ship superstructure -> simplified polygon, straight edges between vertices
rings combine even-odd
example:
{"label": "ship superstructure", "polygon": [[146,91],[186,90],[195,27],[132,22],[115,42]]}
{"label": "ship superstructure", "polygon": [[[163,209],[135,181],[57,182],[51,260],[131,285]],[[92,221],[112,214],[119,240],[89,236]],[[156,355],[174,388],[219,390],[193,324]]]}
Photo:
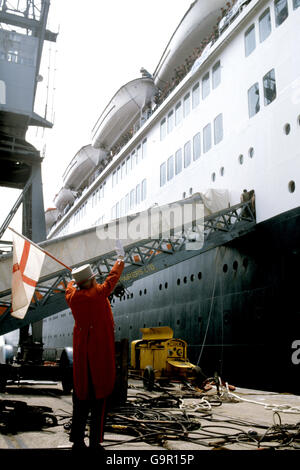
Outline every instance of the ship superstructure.
{"label": "ship superstructure", "polygon": [[[80,150],[66,170],[63,188],[57,196],[59,216],[49,231],[48,238],[56,238],[151,208],[189,197],[200,192],[207,206],[218,199],[218,210],[237,204],[245,194],[250,195],[256,212],[257,229],[249,234],[135,282],[125,294],[112,300],[117,338],[137,339],[140,328],[167,325],[172,327],[175,336],[184,338],[189,344],[189,358],[211,373],[216,370],[241,384],[279,388],[280,379],[275,373],[281,360],[281,376],[290,390],[297,391],[296,375],[300,360],[297,355],[299,323],[299,309],[296,297],[296,274],[299,261],[299,175],[300,108],[299,103],[300,65],[298,50],[300,30],[300,0],[207,1],[198,0],[193,3],[171,38],[153,75],[144,70],[142,77],[122,86],[101,114],[92,132],[92,142]],[[62,321],[59,315],[45,321],[43,342],[50,348],[72,344],[71,320],[64,311]]]}

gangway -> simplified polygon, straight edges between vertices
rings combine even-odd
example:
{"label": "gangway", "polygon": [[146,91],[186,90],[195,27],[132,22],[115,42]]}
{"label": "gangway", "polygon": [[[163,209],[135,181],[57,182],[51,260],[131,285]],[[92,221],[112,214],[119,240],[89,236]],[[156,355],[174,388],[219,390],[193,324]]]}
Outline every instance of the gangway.
{"label": "gangway", "polygon": [[[224,244],[253,230],[256,223],[255,214],[250,200],[224,209],[209,215],[205,215],[194,210],[192,219],[188,223],[175,226],[169,226],[168,233],[164,232],[162,220],[172,205],[159,206],[147,211],[118,219],[109,223],[55,239],[44,241],[38,245],[71,268],[90,263],[99,283],[103,281],[116,260],[115,239],[110,234],[122,240],[125,252],[125,267],[119,282],[114,291],[114,295],[119,296],[124,295],[124,291],[137,280],[198,255],[202,252]],[[12,253],[0,255],[0,316],[0,335],[4,334],[41,320],[67,308],[65,297],[65,288],[71,277],[70,271],[61,267],[50,258],[46,256],[39,281],[30,306],[23,320],[14,318],[11,314],[11,289]],[[120,236],[124,225],[137,227],[149,220],[149,215],[160,221],[159,230],[146,238],[139,237],[133,238]],[[174,203],[177,207],[185,207],[189,204],[195,208],[202,204],[202,199],[199,192],[190,197]]]}

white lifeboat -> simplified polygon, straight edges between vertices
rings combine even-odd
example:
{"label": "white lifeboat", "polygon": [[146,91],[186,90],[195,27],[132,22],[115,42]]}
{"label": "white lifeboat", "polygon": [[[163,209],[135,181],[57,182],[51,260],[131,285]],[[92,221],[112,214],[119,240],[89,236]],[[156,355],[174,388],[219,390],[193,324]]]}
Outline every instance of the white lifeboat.
{"label": "white lifeboat", "polygon": [[62,212],[67,205],[67,204],[71,204],[74,202],[75,198],[73,191],[67,188],[63,187],[62,187],[60,191],[56,195],[54,199],[54,203],[57,209],[61,212]]}
{"label": "white lifeboat", "polygon": [[59,214],[59,212],[57,208],[56,207],[54,208],[49,208],[45,211],[45,215],[46,231],[48,232],[52,226],[56,221]]}
{"label": "white lifeboat", "polygon": [[159,89],[164,89],[166,85],[172,81],[175,69],[185,64],[186,59],[193,54],[194,50],[199,47],[202,41],[210,36],[218,22],[218,18],[222,16],[221,8],[226,8],[226,0],[195,0],[191,5],[179,24],[172,36],[153,74],[155,84]]}
{"label": "white lifeboat", "polygon": [[92,143],[93,147],[103,149],[109,151],[113,145],[117,143],[121,136],[128,132],[138,117],[145,106],[150,102],[156,91],[153,79],[148,77],[142,77],[131,81],[121,87],[108,104],[97,121],[92,131]]}
{"label": "white lifeboat", "polygon": [[63,179],[64,187],[71,190],[78,191],[83,181],[87,178],[100,162],[102,160],[106,157],[106,153],[94,148],[90,145],[86,145],[80,149],[70,162],[63,175]]}

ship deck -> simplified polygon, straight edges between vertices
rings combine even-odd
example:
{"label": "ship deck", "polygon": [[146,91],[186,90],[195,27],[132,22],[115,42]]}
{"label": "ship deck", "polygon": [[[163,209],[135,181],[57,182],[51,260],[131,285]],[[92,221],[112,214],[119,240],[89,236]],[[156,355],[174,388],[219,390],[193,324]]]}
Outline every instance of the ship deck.
{"label": "ship deck", "polygon": [[[129,379],[127,402],[110,412],[108,416],[104,444],[105,451],[99,458],[105,458],[106,464],[117,463],[117,459],[140,457],[139,468],[146,462],[154,464],[155,459],[160,458],[160,464],[167,455],[178,455],[177,460],[174,464],[183,464],[183,458],[190,458],[190,464],[199,464],[205,450],[230,450],[247,451],[248,456],[252,450],[295,450],[300,448],[299,420],[300,410],[300,396],[237,388],[229,395],[225,387],[221,387],[219,396],[215,386],[203,393],[174,382],[163,390],[145,391],[141,380]],[[16,427],[15,433],[3,432],[3,427],[0,436],[0,456],[10,458],[43,457],[69,458],[72,453],[68,433],[72,410],[72,396],[63,394],[60,383],[50,382],[23,382],[16,384],[8,384],[6,393],[0,393],[0,400],[24,401],[30,406],[48,406],[59,423],[56,426],[33,430],[26,430]],[[201,424],[200,429],[195,429],[193,423]],[[134,410],[139,408],[139,419]]]}

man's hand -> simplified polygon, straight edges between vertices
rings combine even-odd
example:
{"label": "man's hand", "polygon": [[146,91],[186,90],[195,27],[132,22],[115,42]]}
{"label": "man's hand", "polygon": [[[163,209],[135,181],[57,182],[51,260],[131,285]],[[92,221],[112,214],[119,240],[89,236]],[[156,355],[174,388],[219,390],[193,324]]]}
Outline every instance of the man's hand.
{"label": "man's hand", "polygon": [[118,259],[124,259],[125,255],[125,252],[122,244],[118,238],[116,241],[116,242],[115,246]]}

